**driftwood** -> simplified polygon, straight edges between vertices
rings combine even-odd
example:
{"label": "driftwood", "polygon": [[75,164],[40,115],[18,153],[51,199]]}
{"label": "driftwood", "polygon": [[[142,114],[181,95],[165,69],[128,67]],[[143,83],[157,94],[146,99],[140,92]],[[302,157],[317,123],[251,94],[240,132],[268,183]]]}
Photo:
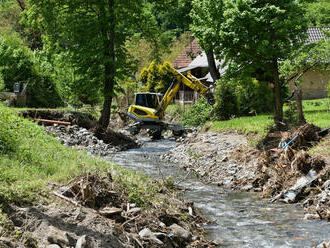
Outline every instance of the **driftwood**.
{"label": "driftwood", "polygon": [[69,126],[67,125],[71,125],[71,122],[59,121],[54,120],[38,119],[32,119],[37,122],[41,122],[49,124],[54,124],[65,125]]}

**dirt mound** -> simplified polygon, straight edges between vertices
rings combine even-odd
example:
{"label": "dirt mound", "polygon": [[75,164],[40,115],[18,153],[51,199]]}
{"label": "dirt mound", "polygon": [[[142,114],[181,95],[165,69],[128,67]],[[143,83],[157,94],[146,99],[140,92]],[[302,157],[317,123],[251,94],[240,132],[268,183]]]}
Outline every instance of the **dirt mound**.
{"label": "dirt mound", "polygon": [[140,144],[139,144],[132,138],[127,135],[123,134],[124,133],[114,131],[110,129],[108,129],[105,131],[104,131],[101,129],[94,129],[94,134],[98,139],[103,140],[104,143],[109,144],[113,146],[123,146],[127,149],[137,148],[140,147]]}
{"label": "dirt mound", "polygon": [[71,181],[70,185],[62,188],[62,195],[71,198],[75,201],[84,206],[95,209],[99,209],[103,207],[109,206],[114,207],[121,207],[121,204],[126,200],[122,197],[124,196],[120,197],[114,190],[114,186],[111,175],[106,178],[100,176],[96,174],[87,174],[76,178],[72,181]]}
{"label": "dirt mound", "polygon": [[78,112],[71,111],[57,110],[26,110],[21,113],[24,118],[43,119],[61,121],[69,122],[73,125],[77,125],[84,128],[89,129],[95,126],[97,122],[97,120],[90,114]]}
{"label": "dirt mound", "polygon": [[297,150],[300,149],[305,149],[305,150],[319,142],[321,138],[319,134],[322,129],[312,124],[307,123],[297,128],[290,131],[282,132],[273,131],[273,130],[269,131],[265,138],[261,140],[257,146],[261,150],[266,151],[275,148],[280,147],[282,148],[286,143],[290,142],[290,147]]}

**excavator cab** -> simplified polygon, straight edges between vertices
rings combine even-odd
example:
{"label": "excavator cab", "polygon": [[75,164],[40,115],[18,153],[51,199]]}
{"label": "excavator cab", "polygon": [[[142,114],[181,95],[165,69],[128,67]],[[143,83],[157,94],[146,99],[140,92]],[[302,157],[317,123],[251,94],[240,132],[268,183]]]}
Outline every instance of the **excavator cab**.
{"label": "excavator cab", "polygon": [[156,109],[159,107],[161,99],[162,99],[163,95],[159,93],[152,93],[148,92],[146,93],[136,93],[135,96],[135,105],[143,106],[144,107]]}

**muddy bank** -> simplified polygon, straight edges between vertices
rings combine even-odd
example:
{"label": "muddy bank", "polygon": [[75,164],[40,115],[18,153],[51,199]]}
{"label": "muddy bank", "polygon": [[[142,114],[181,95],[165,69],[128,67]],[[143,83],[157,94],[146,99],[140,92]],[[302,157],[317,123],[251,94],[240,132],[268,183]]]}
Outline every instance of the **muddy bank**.
{"label": "muddy bank", "polygon": [[[94,155],[107,156],[114,152],[140,147],[141,145],[134,137],[130,136],[128,132],[120,131],[113,131],[116,129],[108,129],[105,131],[97,128],[97,120],[92,115],[85,113],[71,111],[57,110],[28,110],[21,112],[22,117],[33,119],[40,119],[65,122],[71,125],[65,125],[51,124],[43,122],[38,122],[43,125],[48,133],[56,137],[63,145],[79,149],[83,149]],[[119,128],[121,122],[119,117],[113,121]]]}
{"label": "muddy bank", "polygon": [[160,189],[156,199],[151,200],[142,207],[130,200],[126,190],[122,188],[120,180],[113,180],[110,171],[106,177],[95,174],[89,174],[80,176],[71,181],[69,185],[61,186],[52,185],[52,197],[45,199],[54,203],[48,204],[44,201],[32,206],[10,206],[5,210],[9,220],[4,227],[0,227],[1,236],[0,241],[0,247],[45,247],[50,248],[79,247],[107,247],[111,248],[134,247],[215,247],[203,238],[203,231],[200,227],[206,220],[198,216],[195,212],[192,204],[179,200],[176,196],[175,192],[164,185],[154,182],[154,187]]}
{"label": "muddy bank", "polygon": [[[329,174],[330,168],[329,161],[319,156],[313,155],[309,155],[306,150],[321,139],[322,137],[318,135],[318,129],[313,126],[306,126],[297,130],[293,130],[281,135],[275,143],[272,138],[273,145],[267,147],[267,150],[263,151],[248,147],[246,137],[235,132],[219,133],[205,132],[207,133],[199,133],[192,137],[186,139],[173,150],[162,156],[162,159],[174,162],[181,163],[183,168],[194,172],[203,178],[207,182],[215,184],[229,189],[259,192],[265,197],[269,198],[273,201],[281,201],[287,203],[302,203],[306,212],[305,218],[309,219],[314,218],[329,220],[330,214]],[[285,149],[280,149],[274,146],[286,144],[295,137],[297,138]]]}
{"label": "muddy bank", "polygon": [[80,127],[76,125],[71,126],[55,125],[45,126],[46,131],[50,134],[54,136],[64,145],[69,147],[73,147],[79,149],[86,150],[90,153],[94,155],[107,156],[115,152],[140,147],[141,145],[136,139],[132,138],[127,134],[113,131],[108,129],[106,133],[94,133],[90,131],[85,128]]}
{"label": "muddy bank", "polygon": [[97,120],[91,114],[72,111],[60,110],[25,110],[27,111],[22,111],[21,114],[24,118],[37,119],[57,120],[58,121],[70,122],[72,125],[76,125],[83,128],[90,129],[96,126],[97,122]]}

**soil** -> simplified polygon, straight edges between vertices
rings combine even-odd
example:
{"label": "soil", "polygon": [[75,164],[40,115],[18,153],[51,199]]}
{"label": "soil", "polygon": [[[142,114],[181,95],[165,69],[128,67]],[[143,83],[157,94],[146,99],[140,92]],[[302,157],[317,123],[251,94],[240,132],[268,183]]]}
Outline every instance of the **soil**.
{"label": "soil", "polygon": [[[296,129],[283,133],[271,133],[267,135],[260,149],[250,147],[245,136],[235,132],[226,132],[222,133],[212,132],[205,132],[192,134],[185,139],[168,153],[162,156],[163,159],[178,163],[186,170],[192,170],[206,181],[229,189],[259,192],[263,196],[269,198],[273,201],[282,201],[288,203],[303,203],[308,218],[318,218],[330,220],[330,177],[330,164],[328,159],[317,155],[309,155],[308,149],[324,138],[319,135],[320,128],[307,124]],[[283,146],[291,141],[288,147]]]}
{"label": "soil", "polygon": [[[140,208],[129,202],[126,194],[112,178],[111,173],[105,177],[95,174],[87,174],[78,177],[71,181],[69,185],[60,186],[52,185],[53,196],[31,206],[20,206],[12,205],[5,211],[10,221],[5,229],[1,230],[0,247],[105,247],[109,248],[136,247],[216,247],[204,239],[202,225],[206,220],[196,214],[192,204],[179,200],[171,190],[163,187],[158,201],[154,201],[151,206]],[[166,198],[172,204],[170,205],[160,203]]]}

